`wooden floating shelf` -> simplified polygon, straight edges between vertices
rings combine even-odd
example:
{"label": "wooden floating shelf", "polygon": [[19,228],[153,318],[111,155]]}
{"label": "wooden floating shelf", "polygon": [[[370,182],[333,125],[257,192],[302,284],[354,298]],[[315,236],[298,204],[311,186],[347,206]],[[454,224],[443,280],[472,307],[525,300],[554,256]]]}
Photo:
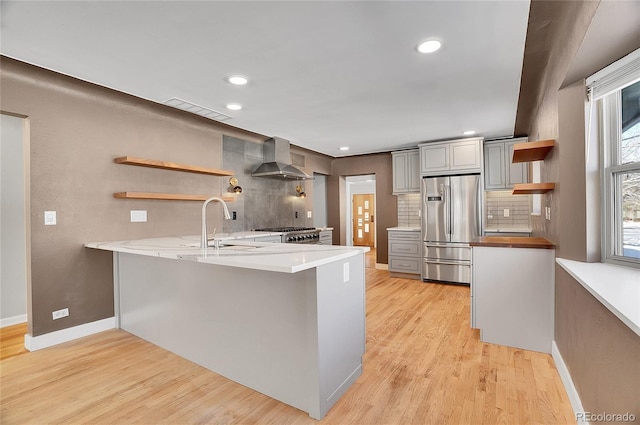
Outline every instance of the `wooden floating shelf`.
{"label": "wooden floating shelf", "polygon": [[219,176],[233,176],[235,173],[231,171],[227,170],[208,168],[194,165],[182,164],[164,161],[145,159],[128,156],[114,158],[114,163],[140,166],[154,168],[186,172]]}
{"label": "wooden floating shelf", "polygon": [[[137,199],[160,200],[170,200],[193,201],[204,201],[211,197],[217,195],[205,195],[183,194],[162,193],[150,192],[117,192],[112,196],[119,199]],[[229,196],[218,196],[226,202],[231,202],[235,201],[235,197]]]}
{"label": "wooden floating shelf", "polygon": [[521,194],[542,194],[546,193],[555,189],[555,183],[526,183],[522,184],[515,184],[513,189],[512,194],[516,195]]}
{"label": "wooden floating shelf", "polygon": [[541,141],[520,143],[516,143],[513,148],[514,149],[513,154],[512,162],[515,163],[535,161],[543,160],[547,155],[555,146],[555,140],[545,140]]}

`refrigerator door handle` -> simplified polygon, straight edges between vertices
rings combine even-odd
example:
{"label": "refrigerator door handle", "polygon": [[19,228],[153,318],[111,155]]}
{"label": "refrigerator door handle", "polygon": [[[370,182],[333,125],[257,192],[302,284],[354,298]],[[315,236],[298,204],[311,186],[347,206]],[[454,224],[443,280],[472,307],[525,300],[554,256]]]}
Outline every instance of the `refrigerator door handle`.
{"label": "refrigerator door handle", "polygon": [[449,200],[450,222],[450,229],[449,233],[452,237],[453,235],[455,230],[454,229],[454,219],[455,215],[453,197],[452,198],[453,190],[453,183],[450,183],[449,188],[449,194],[448,198]]}
{"label": "refrigerator door handle", "polygon": [[447,236],[447,241],[450,241],[451,229],[450,201],[449,200],[450,194],[449,185],[441,185],[441,192],[443,197],[445,208],[444,214],[445,228],[445,233]]}
{"label": "refrigerator door handle", "polygon": [[440,264],[445,265],[464,266],[469,266],[471,265],[470,261],[466,261],[444,260],[436,259],[438,260],[425,260],[424,262],[428,264]]}

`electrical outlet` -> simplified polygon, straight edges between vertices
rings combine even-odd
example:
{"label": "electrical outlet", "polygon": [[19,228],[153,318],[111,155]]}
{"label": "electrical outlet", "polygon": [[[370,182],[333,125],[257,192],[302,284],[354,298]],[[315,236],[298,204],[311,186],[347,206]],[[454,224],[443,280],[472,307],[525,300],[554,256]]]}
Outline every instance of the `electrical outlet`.
{"label": "electrical outlet", "polygon": [[505,217],[509,217],[510,215],[510,211],[507,207],[507,209],[503,209],[503,216]]}
{"label": "electrical outlet", "polygon": [[65,308],[60,310],[54,311],[52,313],[53,320],[56,320],[65,317],[69,316],[69,309],[67,308]]}
{"label": "electrical outlet", "polygon": [[549,206],[545,207],[545,216],[546,220],[551,220],[551,210]]}
{"label": "electrical outlet", "polygon": [[147,222],[147,211],[145,210],[131,210],[130,213],[130,222]]}
{"label": "electrical outlet", "polygon": [[296,220],[298,217],[298,213],[296,210],[295,215]]}
{"label": "electrical outlet", "polygon": [[232,213],[232,220],[237,220],[237,213],[238,212],[234,211]]}

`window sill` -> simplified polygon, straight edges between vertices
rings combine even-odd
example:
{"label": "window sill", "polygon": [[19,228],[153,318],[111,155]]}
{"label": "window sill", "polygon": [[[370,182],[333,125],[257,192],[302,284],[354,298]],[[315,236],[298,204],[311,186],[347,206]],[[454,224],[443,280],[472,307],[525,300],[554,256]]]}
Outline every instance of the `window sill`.
{"label": "window sill", "polygon": [[587,263],[558,258],[555,261],[574,278],[597,299],[640,337],[640,273],[637,269],[603,263]]}

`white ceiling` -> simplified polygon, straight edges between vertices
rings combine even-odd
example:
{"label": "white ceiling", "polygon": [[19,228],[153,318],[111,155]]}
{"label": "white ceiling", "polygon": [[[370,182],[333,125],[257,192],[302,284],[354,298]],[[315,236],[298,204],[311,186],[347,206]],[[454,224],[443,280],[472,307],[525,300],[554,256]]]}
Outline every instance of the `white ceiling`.
{"label": "white ceiling", "polygon": [[[267,136],[280,136],[299,146],[333,156],[350,155],[391,150],[431,140],[462,137],[462,132],[470,129],[487,138],[513,135],[530,1],[211,1],[182,2],[178,1],[44,1],[1,1],[1,54],[160,103],[176,97],[232,116],[226,123]],[[419,41],[433,37],[443,41],[443,49],[431,55],[419,54],[415,48]],[[251,80],[247,86],[232,86],[224,79],[231,74],[243,74]],[[242,111],[229,111],[224,106],[231,101],[243,104]],[[339,146],[350,146],[349,152],[338,151]]]}

